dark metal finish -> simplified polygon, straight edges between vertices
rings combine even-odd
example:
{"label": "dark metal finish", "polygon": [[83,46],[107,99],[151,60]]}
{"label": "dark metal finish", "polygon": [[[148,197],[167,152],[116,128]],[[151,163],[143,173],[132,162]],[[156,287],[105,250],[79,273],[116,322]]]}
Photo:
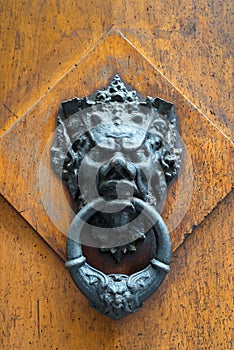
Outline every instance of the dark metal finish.
{"label": "dark metal finish", "polygon": [[[182,149],[177,130],[177,118],[172,104],[159,98],[154,99],[150,97],[144,99],[124,84],[119,77],[115,76],[107,88],[96,93],[93,98],[76,98],[62,103],[58,118],[58,124],[51,152],[51,160],[53,168],[66,184],[77,209],[77,214],[69,228],[67,244],[67,266],[77,286],[89,299],[92,305],[99,311],[115,319],[120,318],[139,309],[142,304],[158,287],[168,271],[171,258],[171,245],[168,231],[159,213],[163,206],[168,186],[176,176],[180,167],[182,155]],[[82,245],[100,248],[101,252],[109,252],[118,263],[128,254],[135,254],[136,242],[143,241],[150,230],[155,233],[156,247],[153,259],[150,259],[148,267],[129,276],[124,274],[106,274],[88,264],[82,252]]]}
{"label": "dark metal finish", "polygon": [[[83,229],[84,223],[88,220],[91,213],[90,209],[95,203],[90,203],[80,211],[72,222],[69,232],[69,237],[67,241],[67,260],[66,264],[74,281],[80,290],[87,296],[90,301],[92,306],[100,312],[113,318],[118,319],[137,310],[142,306],[144,301],[158,288],[165,276],[170,269],[169,266],[171,259],[171,247],[169,234],[165,225],[160,215],[148,204],[139,199],[134,199],[133,204],[145,210],[145,214],[153,226],[157,242],[157,249],[154,257],[150,262],[149,266],[143,270],[129,276],[121,274],[115,274],[107,275],[100,271],[92,267],[86,262],[86,258],[83,256],[81,244],[71,238],[75,237],[78,238]],[[99,199],[95,204],[99,203],[103,200]]]}

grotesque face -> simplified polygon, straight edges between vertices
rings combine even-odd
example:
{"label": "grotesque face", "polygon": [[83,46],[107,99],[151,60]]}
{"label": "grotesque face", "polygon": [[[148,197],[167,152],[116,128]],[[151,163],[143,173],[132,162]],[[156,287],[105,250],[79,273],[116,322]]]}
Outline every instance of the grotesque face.
{"label": "grotesque face", "polygon": [[110,125],[92,130],[92,139],[96,140],[95,144],[84,156],[78,171],[78,183],[80,194],[87,203],[99,196],[106,200],[121,199],[129,199],[136,197],[155,205],[159,208],[161,208],[166,192],[167,187],[165,175],[159,162],[160,154],[162,146],[162,141],[158,136],[151,134],[142,128],[124,123],[120,125]]}
{"label": "grotesque face", "polygon": [[[154,99],[149,97],[144,101],[133,91],[129,91],[119,77],[115,77],[106,90],[97,92],[94,100],[82,99],[74,99],[63,103],[60,112],[54,143],[51,149],[51,159],[55,171],[66,183],[72,199],[77,205],[78,211],[88,203],[100,197],[108,203],[117,199],[127,201],[131,204],[133,197],[137,198],[152,205],[157,211],[161,211],[166,194],[168,185],[177,174],[180,166],[182,148],[178,138],[176,118],[172,104],[158,98]],[[129,204],[126,209],[112,215],[103,213],[96,215],[96,226],[102,225],[106,227],[118,227],[134,219],[135,212]],[[141,231],[141,222],[136,230]],[[130,248],[125,246],[124,250]]]}

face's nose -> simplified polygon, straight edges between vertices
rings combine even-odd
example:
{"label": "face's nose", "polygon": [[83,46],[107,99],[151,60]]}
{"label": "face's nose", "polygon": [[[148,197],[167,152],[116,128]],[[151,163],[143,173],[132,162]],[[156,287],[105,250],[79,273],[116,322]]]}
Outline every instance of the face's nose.
{"label": "face's nose", "polygon": [[100,168],[102,175],[102,177],[106,179],[117,179],[115,180],[126,179],[130,181],[131,181],[135,178],[136,172],[135,166],[133,165],[129,162],[121,155],[115,155],[105,164],[103,166],[101,170]]}
{"label": "face's nose", "polygon": [[112,157],[112,158],[109,163],[110,168],[115,168],[117,172],[118,171],[122,169],[126,166],[126,161],[123,157],[118,155],[119,156],[116,156]]}

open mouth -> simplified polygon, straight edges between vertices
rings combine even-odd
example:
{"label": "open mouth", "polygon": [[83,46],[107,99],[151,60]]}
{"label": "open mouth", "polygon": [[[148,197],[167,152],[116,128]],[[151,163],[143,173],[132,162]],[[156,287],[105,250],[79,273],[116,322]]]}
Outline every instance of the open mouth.
{"label": "open mouth", "polygon": [[119,180],[112,179],[102,182],[98,187],[98,192],[100,196],[107,200],[120,199],[131,199],[132,197],[136,197],[142,199],[142,196],[137,186],[134,182],[124,179]]}

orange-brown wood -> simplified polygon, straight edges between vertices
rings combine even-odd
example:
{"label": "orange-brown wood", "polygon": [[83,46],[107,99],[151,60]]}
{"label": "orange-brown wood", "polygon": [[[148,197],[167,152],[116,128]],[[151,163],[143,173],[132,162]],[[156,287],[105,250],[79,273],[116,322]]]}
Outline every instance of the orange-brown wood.
{"label": "orange-brown wood", "polygon": [[116,326],[114,349],[123,349],[172,350],[223,349],[228,350],[233,348],[232,320],[233,308],[232,296],[233,292],[233,286],[231,281],[233,274],[233,228],[234,192],[222,202],[198,229],[186,241],[174,254],[172,268],[165,282],[146,304],[144,308],[139,313],[118,322]]}
{"label": "orange-brown wood", "polygon": [[225,133],[233,139],[234,135],[234,123],[233,116],[234,112],[232,94],[233,96],[233,83],[231,77],[233,73],[233,23],[232,16],[234,9],[234,1],[194,1],[182,0],[178,2],[171,0],[167,1],[113,0],[113,22],[140,51],[178,88],[212,121]]}
{"label": "orange-brown wood", "polygon": [[233,164],[231,163],[233,148],[229,140],[216,128],[174,87],[146,60],[136,50],[118,31],[113,30],[86,56],[45,96],[22,118],[16,123],[3,135],[0,150],[2,161],[0,179],[0,190],[9,201],[59,254],[64,258],[65,250],[65,240],[71,220],[74,214],[68,205],[59,181],[51,169],[49,151],[54,130],[57,113],[61,101],[76,96],[88,95],[99,88],[104,87],[115,73],[119,72],[124,80],[135,88],[144,96],[159,96],[174,103],[179,120],[179,129],[187,151],[179,179],[169,191],[167,203],[162,216],[170,229],[174,251],[183,241],[185,236],[190,233],[231,189],[232,183]]}
{"label": "orange-brown wood", "polygon": [[89,307],[86,300],[74,286],[69,274],[61,260],[54,253],[8,203],[0,197],[0,233],[4,243],[0,245],[0,254],[1,258],[0,269],[0,349],[39,349],[61,349],[66,350],[103,349],[112,349],[114,341],[113,325]]}
{"label": "orange-brown wood", "polygon": [[[55,349],[76,350],[101,349],[105,350],[122,349],[167,350],[232,349],[231,318],[233,307],[231,299],[232,291],[233,260],[231,244],[233,240],[233,194],[222,200],[231,189],[232,158],[231,145],[227,137],[233,136],[233,108],[231,96],[233,63],[232,50],[232,26],[231,13],[234,5],[233,1],[160,1],[122,0],[92,1],[76,0],[71,2],[34,0],[16,1],[10,0],[0,2],[1,20],[0,29],[0,129],[4,135],[1,146],[0,183],[1,191],[17,211],[1,198],[0,205],[0,232],[2,239],[0,250],[0,349]],[[180,128],[194,166],[189,168],[181,183],[185,191],[190,184],[189,179],[194,175],[192,199],[181,225],[172,232],[173,249],[184,243],[174,252],[171,272],[160,288],[138,313],[117,322],[107,319],[90,308],[86,300],[73,284],[62,262],[21,217],[22,215],[64,260],[66,238],[49,219],[42,202],[38,182],[38,165],[47,140],[55,126],[55,119],[59,103],[63,99],[87,94],[106,85],[112,74],[121,72],[123,79],[144,95],[157,93],[175,103],[180,120]],[[46,165],[55,185],[47,188],[55,203],[62,211],[67,208],[67,198],[57,194],[64,191],[49,168],[48,157],[42,165]],[[168,223],[172,211],[178,198],[178,182],[170,190],[163,216]],[[68,227],[73,213],[66,212],[58,224]],[[124,36],[116,31],[109,32],[111,27],[118,28]],[[178,206],[178,214],[184,201],[182,196]],[[143,59],[142,53],[149,61]]]}
{"label": "orange-brown wood", "polygon": [[69,68],[107,32],[112,25],[116,25],[136,47],[154,63],[156,67],[229,136],[233,136],[233,106],[231,97],[232,87],[231,75],[233,64],[232,27],[231,14],[233,10],[233,1],[224,2],[203,0],[198,3],[186,0],[182,0],[179,4],[171,0],[167,1],[116,0],[102,1],[97,0],[87,3],[83,1],[74,1],[68,5],[60,0],[52,3],[39,0],[27,1],[22,2],[11,0],[1,2],[0,9],[4,19],[1,23],[1,63],[0,67],[1,85],[1,101],[0,110],[2,131],[6,130],[14,122],[39,98],[51,88]]}
{"label": "orange-brown wood", "polygon": [[1,259],[0,268],[1,281],[0,286],[0,349],[20,349],[103,350],[111,350],[115,349],[128,350],[142,349],[151,350],[187,349],[191,350],[204,349],[222,349],[229,350],[233,348],[231,331],[232,323],[232,291],[233,259],[231,255],[231,246],[233,239],[233,225],[234,196],[231,195],[222,202],[199,228],[185,242],[174,254],[171,270],[161,287],[145,304],[141,311],[120,321],[110,320],[91,309],[86,300],[73,284],[62,262],[18,214],[5,202],[1,199],[0,209],[0,232],[2,239],[0,250]]}
{"label": "orange-brown wood", "polygon": [[0,131],[4,132],[28,110],[42,95],[47,93],[54,84],[94,45],[98,42],[111,26],[110,11],[111,5],[109,1],[96,0],[89,2],[76,0],[68,3],[60,0],[49,2],[42,0],[10,1],[1,1],[0,6],[1,19],[0,32],[1,37],[0,46]]}

